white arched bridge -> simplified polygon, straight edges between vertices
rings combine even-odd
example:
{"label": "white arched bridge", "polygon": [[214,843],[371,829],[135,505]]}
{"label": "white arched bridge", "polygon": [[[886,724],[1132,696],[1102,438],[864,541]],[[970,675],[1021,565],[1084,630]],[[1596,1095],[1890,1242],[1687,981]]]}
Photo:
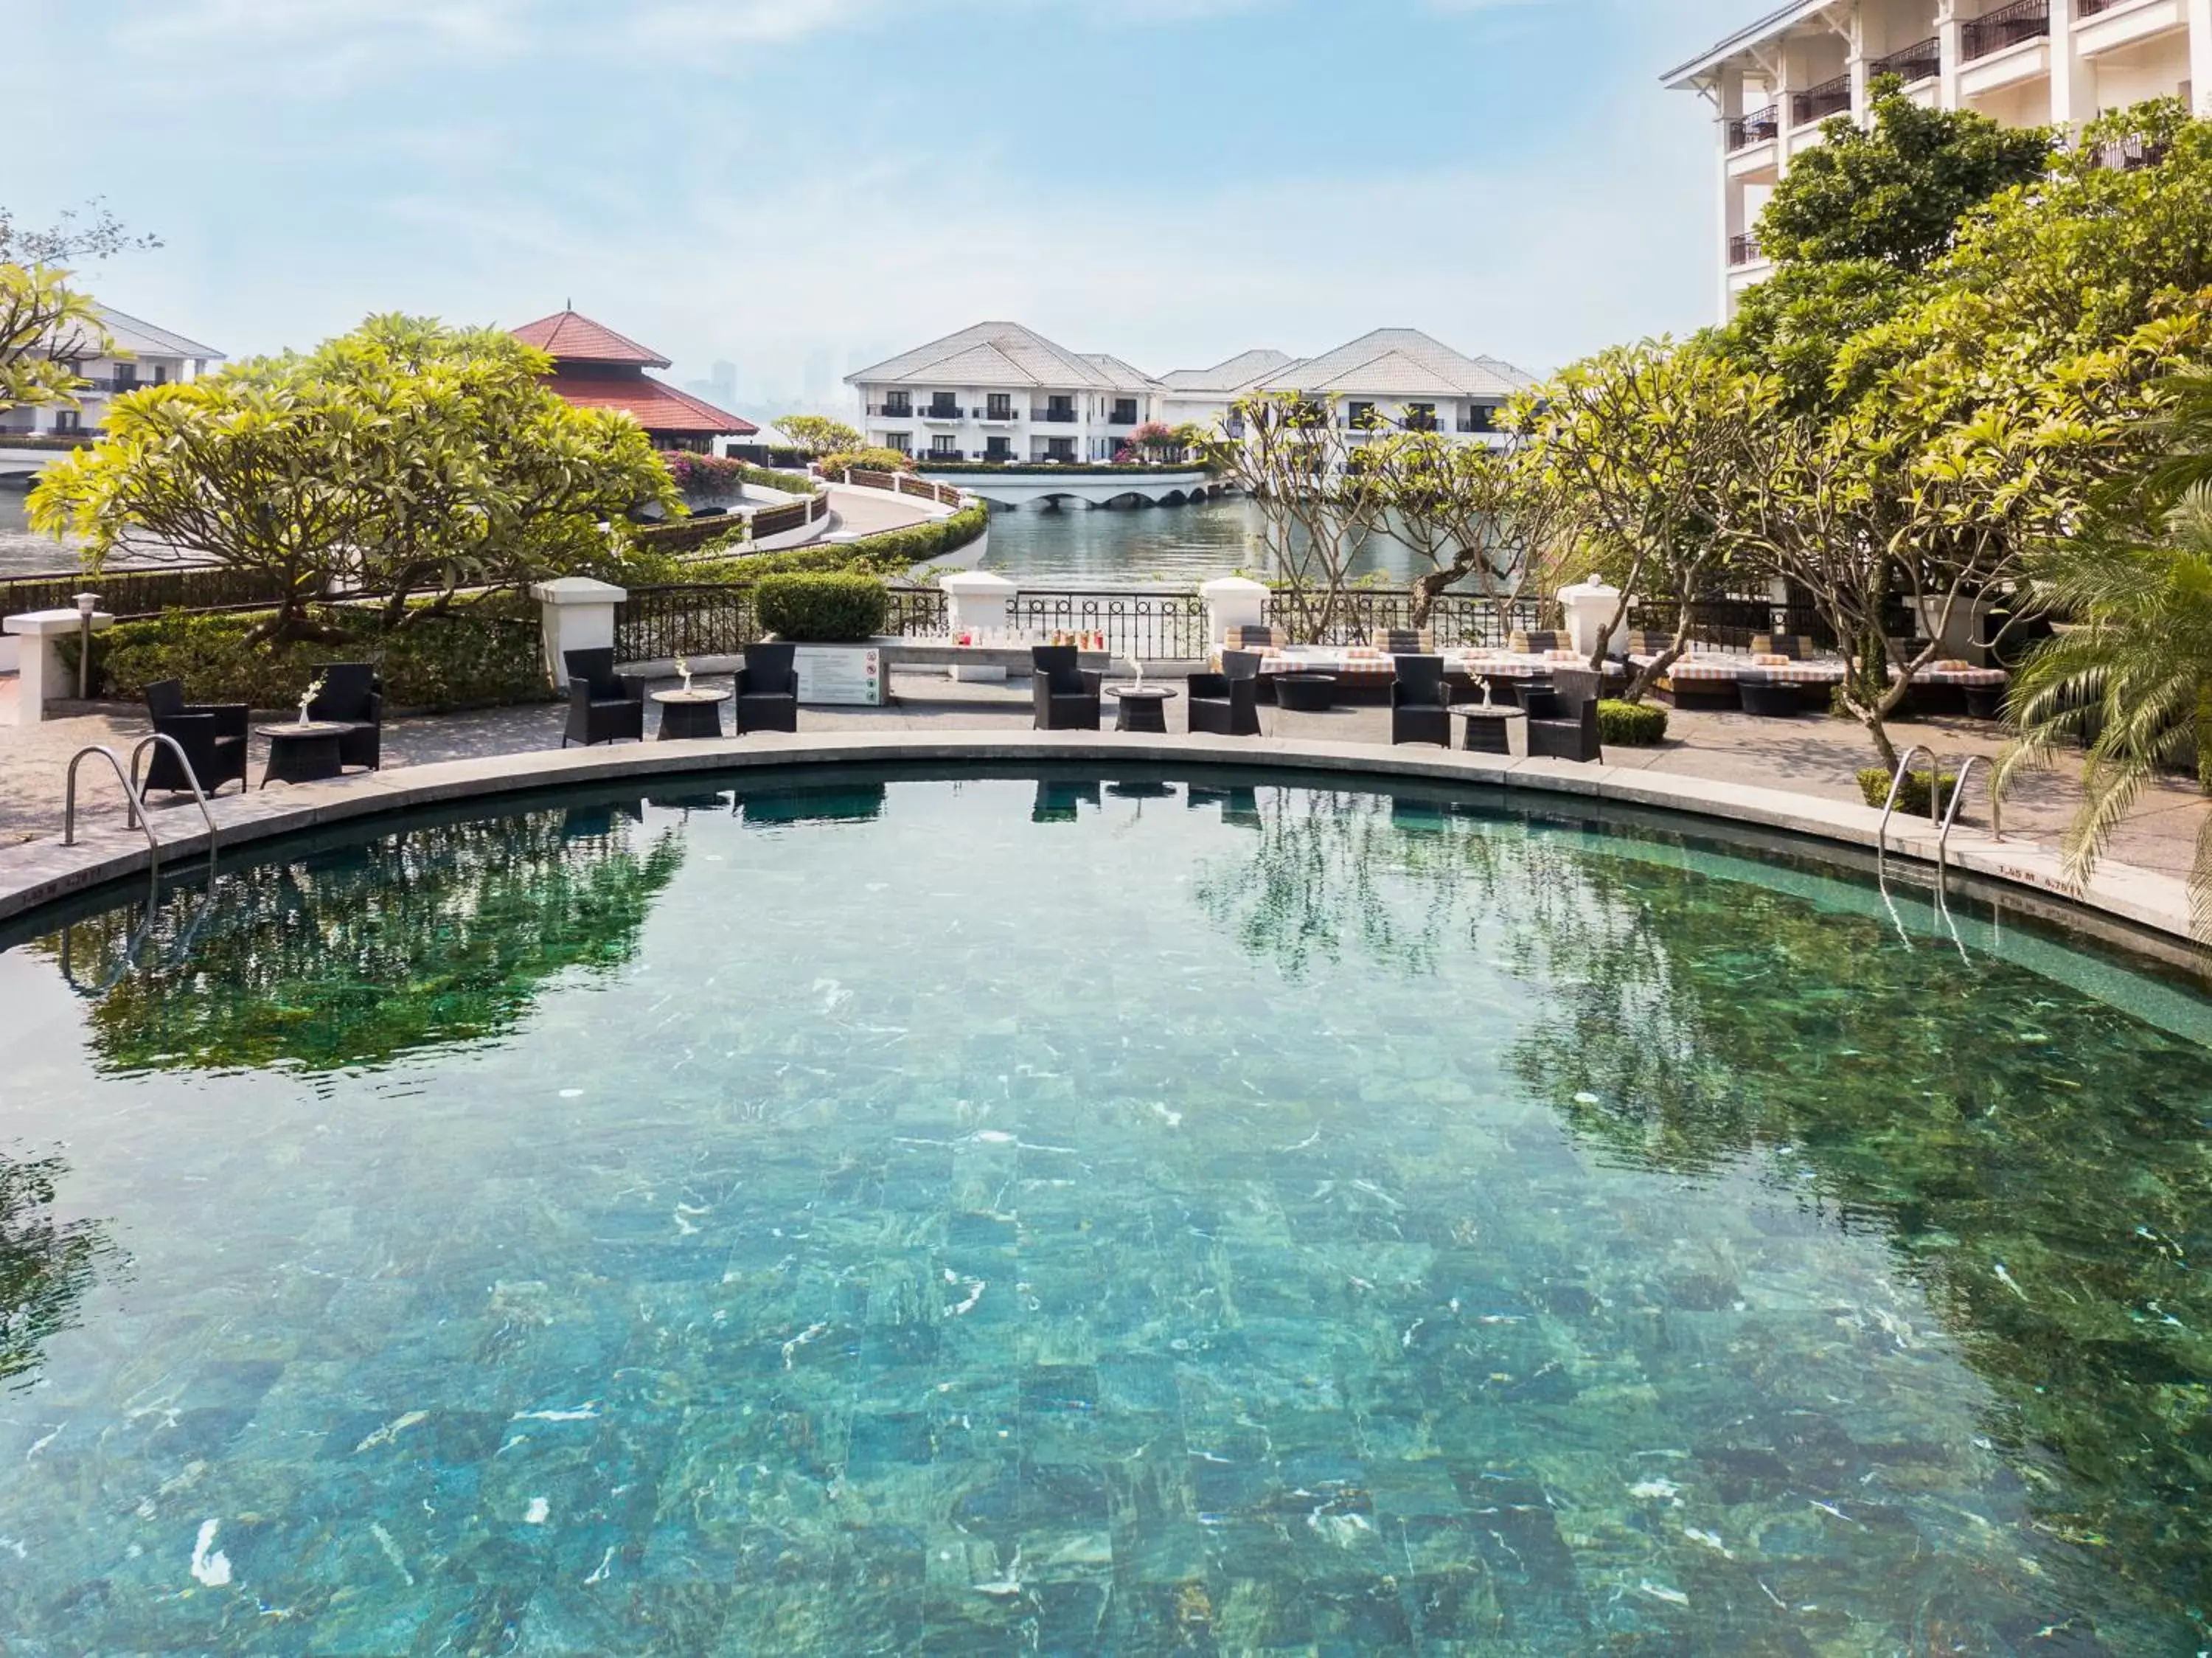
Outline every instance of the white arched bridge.
{"label": "white arched bridge", "polygon": [[1075,504],[1096,508],[1125,504],[1178,505],[1220,495],[1224,486],[1203,467],[1152,472],[1088,470],[1050,466],[1003,472],[931,471],[924,457],[917,466],[922,479],[962,489],[1002,509]]}

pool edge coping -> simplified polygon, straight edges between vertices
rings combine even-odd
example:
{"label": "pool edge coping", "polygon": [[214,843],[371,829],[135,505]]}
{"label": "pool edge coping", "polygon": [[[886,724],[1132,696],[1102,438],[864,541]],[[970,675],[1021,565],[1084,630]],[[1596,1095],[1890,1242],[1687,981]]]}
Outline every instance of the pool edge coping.
{"label": "pool edge coping", "polygon": [[[424,764],[266,792],[220,797],[211,803],[222,851],[331,824],[457,801],[581,783],[766,768],[871,764],[1052,763],[1275,766],[1311,773],[1497,787],[1647,808],[1769,828],[1820,841],[1875,850],[1882,814],[1863,805],[1679,773],[1353,743],[1097,733],[1094,732],[764,734],[741,738],[536,751]],[[1952,837],[1948,861],[1959,871],[2077,905],[2173,938],[2192,940],[2188,887],[2179,877],[2109,861],[2085,884],[2069,880],[2058,851],[2038,843],[1960,829]],[[49,838],[0,851],[0,922],[91,887],[145,873],[150,856],[143,836],[94,802],[103,820],[70,847]],[[164,864],[204,856],[209,835],[186,802],[191,826],[174,836],[160,832],[185,820],[173,807],[153,813]],[[1925,820],[1893,817],[1888,835],[1889,853],[1917,865],[1935,863],[1938,836]]]}

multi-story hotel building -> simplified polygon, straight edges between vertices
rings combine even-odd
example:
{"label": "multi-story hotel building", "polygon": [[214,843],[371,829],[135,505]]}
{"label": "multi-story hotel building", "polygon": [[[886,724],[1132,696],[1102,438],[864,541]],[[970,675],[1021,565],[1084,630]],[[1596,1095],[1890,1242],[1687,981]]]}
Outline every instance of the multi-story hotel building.
{"label": "multi-story hotel building", "polygon": [[869,445],[893,448],[927,461],[1065,462],[1109,460],[1142,424],[1155,418],[1160,383],[1115,357],[1073,352],[1018,324],[987,321],[848,376],[862,402],[864,434]]}
{"label": "multi-story hotel building", "polygon": [[1837,114],[1865,119],[1869,83],[1882,75],[1899,76],[1911,97],[1929,106],[1978,111],[2008,125],[2079,125],[2100,113],[2157,96],[2179,96],[2202,113],[2212,113],[2212,0],[1795,0],[1667,74],[1668,88],[1698,92],[1711,105],[1717,137],[1723,315],[1769,270],[1754,237],[1759,210],[1796,155],[1820,142],[1820,124]]}
{"label": "multi-story hotel building", "polygon": [[71,401],[0,409],[0,434],[52,436],[100,430],[106,423],[107,408],[114,398],[143,387],[185,381],[201,376],[225,360],[223,352],[106,306],[94,306],[105,341],[85,331],[73,329],[51,348],[55,357],[70,363],[82,381]]}
{"label": "multi-story hotel building", "polygon": [[1220,426],[1237,399],[1259,393],[1295,393],[1328,402],[1338,423],[1351,428],[1430,430],[1485,442],[1495,431],[1498,410],[1534,381],[1519,369],[1492,357],[1468,357],[1415,329],[1381,329],[1316,357],[1300,360],[1274,350],[1249,351],[1210,369],[1181,370],[1158,380],[1112,356],[1073,353],[1014,323],[984,323],[849,376],[862,399],[866,441],[927,461],[1091,462],[1111,460],[1143,423]]}

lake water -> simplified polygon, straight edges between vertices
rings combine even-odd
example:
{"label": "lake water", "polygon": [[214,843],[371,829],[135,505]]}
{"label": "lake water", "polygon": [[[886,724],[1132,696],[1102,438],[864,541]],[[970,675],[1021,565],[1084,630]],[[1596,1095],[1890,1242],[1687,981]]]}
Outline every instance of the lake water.
{"label": "lake water", "polygon": [[[984,569],[1027,584],[1115,585],[1132,581],[1156,581],[1184,586],[1243,570],[1256,572],[1263,562],[1258,513],[1249,501],[1235,497],[1182,506],[1100,509],[1075,506],[1060,511],[1024,509],[994,515]],[[1417,569],[1417,556],[1395,540],[1378,537],[1351,566],[1354,576],[1376,572],[1403,581]]]}
{"label": "lake water", "polygon": [[[1256,510],[1241,497],[1176,507],[1096,509],[1079,506],[1055,511],[1025,509],[994,515],[985,568],[1028,584],[1117,585],[1134,581],[1188,585],[1243,570],[1256,570],[1263,561]],[[23,493],[0,482],[0,576],[41,573],[70,569],[74,550],[29,528]],[[1409,548],[1380,537],[1352,566],[1355,576],[1377,571],[1401,582],[1414,571],[1419,562]]]}

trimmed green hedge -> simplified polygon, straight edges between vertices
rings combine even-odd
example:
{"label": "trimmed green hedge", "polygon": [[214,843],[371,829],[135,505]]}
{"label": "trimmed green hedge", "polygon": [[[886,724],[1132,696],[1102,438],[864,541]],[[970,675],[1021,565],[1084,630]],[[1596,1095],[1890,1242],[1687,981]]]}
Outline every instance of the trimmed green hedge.
{"label": "trimmed green hedge", "polygon": [[[1930,815],[1930,791],[1928,771],[1916,771],[1908,775],[1899,788],[1895,810],[1903,815],[1925,818]],[[1879,766],[1860,770],[1856,775],[1865,802],[1870,807],[1880,810],[1887,801],[1894,774]],[[1956,772],[1941,773],[1942,811],[1948,812],[1959,781]]]}
{"label": "trimmed green hedge", "polygon": [[816,479],[804,474],[778,471],[748,466],[739,473],[743,482],[757,486],[802,496],[811,496],[819,492],[820,485]]}
{"label": "trimmed green hedge", "polygon": [[[403,628],[387,631],[376,610],[341,607],[313,612],[316,620],[339,631],[337,641],[298,641],[278,649],[247,637],[264,613],[169,614],[155,619],[119,624],[94,639],[94,681],[112,698],[137,699],[149,682],[179,679],[193,703],[246,703],[257,710],[292,709],[321,665],[335,661],[373,661],[383,674],[388,707],[430,711],[545,701],[552,695],[543,663],[541,626],[535,605],[507,598],[471,604],[447,614],[419,616]],[[74,638],[64,641],[64,653],[74,669]]]}
{"label": "trimmed green hedge", "polygon": [[871,639],[883,631],[889,616],[889,596],[884,582],[877,576],[854,572],[788,572],[769,575],[759,580],[754,590],[754,605],[763,628],[783,639],[800,643],[852,643]]}
{"label": "trimmed green hedge", "polygon": [[767,576],[788,571],[854,571],[890,576],[971,544],[989,530],[990,510],[980,502],[945,519],[893,530],[843,543],[829,543],[745,556],[736,546],[726,549],[729,557],[687,567],[686,576],[690,582],[750,583]]}
{"label": "trimmed green hedge", "polygon": [[1664,741],[1668,724],[1668,710],[1656,704],[1636,704],[1606,698],[1598,704],[1598,723],[1601,744],[1621,747],[1655,747]]}

